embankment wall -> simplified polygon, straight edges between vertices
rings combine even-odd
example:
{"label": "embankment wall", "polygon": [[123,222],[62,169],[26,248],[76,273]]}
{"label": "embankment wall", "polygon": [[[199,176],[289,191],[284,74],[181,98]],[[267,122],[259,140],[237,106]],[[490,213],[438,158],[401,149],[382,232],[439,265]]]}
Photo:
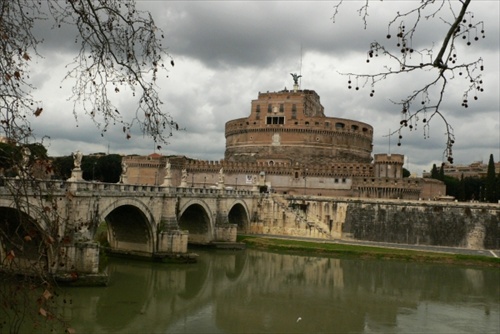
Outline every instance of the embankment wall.
{"label": "embankment wall", "polygon": [[348,239],[409,244],[459,247],[474,249],[500,249],[500,205],[496,204],[421,201],[341,199],[320,197],[297,198],[272,196],[261,203],[257,222],[250,225],[250,232],[331,239]]}

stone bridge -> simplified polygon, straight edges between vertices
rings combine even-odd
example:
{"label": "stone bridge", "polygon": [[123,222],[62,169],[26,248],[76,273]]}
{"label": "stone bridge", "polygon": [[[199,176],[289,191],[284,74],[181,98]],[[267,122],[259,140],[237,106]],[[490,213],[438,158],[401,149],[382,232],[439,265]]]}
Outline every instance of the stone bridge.
{"label": "stone bridge", "polygon": [[260,194],[246,190],[199,188],[185,188],[99,183],[80,181],[50,181],[24,182],[14,179],[4,179],[0,187],[0,257],[5,264],[4,258],[14,260],[22,268],[28,268],[37,262],[48,268],[50,272],[70,274],[74,272],[94,274],[98,273],[99,245],[95,240],[97,231],[103,230],[101,224],[105,223],[109,247],[112,252],[144,257],[179,257],[187,253],[187,244],[235,243],[238,231],[247,231]]}
{"label": "stone bridge", "polygon": [[395,200],[384,200],[264,194],[247,190],[134,185],[97,183],[73,180],[24,182],[16,179],[2,179],[0,185],[0,271],[10,268],[15,264],[18,270],[34,269],[47,270],[57,276],[98,275],[100,245],[95,236],[105,231],[110,251],[115,253],[152,258],[188,258],[188,243],[205,245],[214,244],[218,246],[234,245],[238,233],[296,236],[318,239],[338,239],[456,247],[479,250],[500,250],[500,204]]}

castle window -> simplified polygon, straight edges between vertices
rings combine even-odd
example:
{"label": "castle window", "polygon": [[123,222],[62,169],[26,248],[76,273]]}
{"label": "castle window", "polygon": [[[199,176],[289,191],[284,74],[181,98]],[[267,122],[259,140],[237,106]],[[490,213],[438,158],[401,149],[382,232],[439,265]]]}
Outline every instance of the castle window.
{"label": "castle window", "polygon": [[367,132],[369,130],[367,128],[363,128],[362,130],[363,132]]}
{"label": "castle window", "polygon": [[268,108],[267,111],[268,113],[272,113],[272,105],[270,104],[268,104]]}
{"label": "castle window", "polygon": [[281,103],[279,108],[279,112],[283,113],[284,111],[284,105],[285,104]]}
{"label": "castle window", "polygon": [[309,122],[307,121],[306,120],[305,125],[309,125]]}
{"label": "castle window", "polygon": [[270,125],[271,124],[284,124],[284,117],[281,116],[275,117],[268,116],[266,119],[266,124]]}
{"label": "castle window", "polygon": [[330,126],[330,122],[325,122],[325,127],[329,127]]}
{"label": "castle window", "polygon": [[259,120],[260,118],[260,110],[261,112],[260,107],[260,105],[257,105],[256,108],[256,119]]}
{"label": "castle window", "polygon": [[334,183],[338,183],[339,180],[336,178],[334,179]]}
{"label": "castle window", "polygon": [[296,119],[297,115],[297,111],[296,104],[293,104],[292,107],[292,119]]}
{"label": "castle window", "polygon": [[295,172],[295,179],[298,179],[299,177],[299,173],[297,172]]}
{"label": "castle window", "polygon": [[342,123],[339,122],[335,124],[336,129],[342,129],[346,126],[344,125],[346,124]]}
{"label": "castle window", "polygon": [[356,131],[357,131],[359,127],[356,125],[351,125],[351,130]]}

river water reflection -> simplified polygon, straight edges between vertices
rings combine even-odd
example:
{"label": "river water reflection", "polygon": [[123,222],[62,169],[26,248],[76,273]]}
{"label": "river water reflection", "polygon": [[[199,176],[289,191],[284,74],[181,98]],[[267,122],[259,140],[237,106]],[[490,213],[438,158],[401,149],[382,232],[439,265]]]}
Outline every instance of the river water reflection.
{"label": "river water reflection", "polygon": [[111,259],[109,263],[110,285],[105,288],[65,288],[63,294],[65,299],[71,300],[64,307],[65,316],[79,333],[317,333],[500,333],[500,270],[375,260],[343,259],[305,255],[292,255],[253,250],[237,251],[197,251],[199,255],[198,263],[186,265],[156,264],[118,259]]}

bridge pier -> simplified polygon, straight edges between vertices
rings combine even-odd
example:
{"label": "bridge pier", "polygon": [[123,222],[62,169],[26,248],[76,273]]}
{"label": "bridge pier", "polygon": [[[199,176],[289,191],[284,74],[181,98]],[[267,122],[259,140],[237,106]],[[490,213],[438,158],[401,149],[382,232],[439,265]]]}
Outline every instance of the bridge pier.
{"label": "bridge pier", "polygon": [[187,253],[188,243],[188,232],[180,230],[167,230],[169,231],[160,232],[158,236],[158,253],[161,254],[172,253],[183,254]]}
{"label": "bridge pier", "polygon": [[76,284],[79,285],[107,285],[108,279],[108,274],[99,272],[99,254],[100,248],[98,243],[94,241],[86,241],[84,242],[76,242],[70,245],[61,246],[56,260],[50,270],[56,280],[63,282]]}
{"label": "bridge pier", "polygon": [[156,256],[162,257],[168,254],[170,257],[175,255],[182,257],[188,253],[188,237],[189,233],[188,231],[180,230],[178,222],[174,212],[170,212],[166,211],[161,219],[160,228],[157,238],[158,238]]}
{"label": "bridge pier", "polygon": [[215,240],[213,241],[220,242],[236,242],[237,238],[237,225],[235,224],[230,224],[226,223],[228,224],[216,224],[215,229],[215,236],[214,234]]}

